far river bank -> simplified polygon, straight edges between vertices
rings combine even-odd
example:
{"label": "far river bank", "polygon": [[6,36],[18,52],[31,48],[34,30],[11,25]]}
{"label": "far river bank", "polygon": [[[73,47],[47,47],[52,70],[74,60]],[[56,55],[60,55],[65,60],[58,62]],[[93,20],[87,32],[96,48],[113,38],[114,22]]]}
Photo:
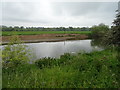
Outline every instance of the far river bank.
{"label": "far river bank", "polygon": [[[19,35],[19,38],[25,43],[30,43],[45,42],[55,42],[69,40],[80,40],[87,39],[90,37],[88,35],[84,34],[41,34],[39,35]],[[11,36],[3,36],[1,37],[2,39],[2,45],[9,43]]]}

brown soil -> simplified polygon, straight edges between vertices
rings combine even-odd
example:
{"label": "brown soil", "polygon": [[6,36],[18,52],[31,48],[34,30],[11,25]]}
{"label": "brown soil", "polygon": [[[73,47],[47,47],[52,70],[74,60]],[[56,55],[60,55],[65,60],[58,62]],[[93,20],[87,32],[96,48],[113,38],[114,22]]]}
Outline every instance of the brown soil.
{"label": "brown soil", "polygon": [[[87,35],[79,34],[41,34],[39,35],[19,35],[19,37],[20,37],[22,41],[29,42],[37,42],[40,41],[38,42],[45,41],[55,41],[64,40],[77,39],[85,39],[89,37]],[[2,36],[2,43],[9,42],[9,39],[12,37],[10,36]]]}

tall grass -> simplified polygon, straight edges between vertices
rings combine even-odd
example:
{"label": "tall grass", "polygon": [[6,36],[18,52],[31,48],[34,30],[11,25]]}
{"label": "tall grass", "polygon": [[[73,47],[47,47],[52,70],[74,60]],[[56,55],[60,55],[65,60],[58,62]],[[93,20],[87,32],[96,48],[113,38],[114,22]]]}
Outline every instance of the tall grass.
{"label": "tall grass", "polygon": [[119,77],[120,69],[119,67],[120,63],[118,59],[117,59],[115,55],[116,51],[109,50],[106,50],[98,52],[99,51],[97,51],[89,53],[83,53],[85,54],[80,53],[75,55],[66,54],[60,57],[62,58],[58,59],[46,58],[38,60],[37,60],[35,64],[27,64],[19,66],[15,68],[13,68],[3,69],[3,74],[2,72],[3,78],[3,88],[116,88],[120,87],[120,81]]}

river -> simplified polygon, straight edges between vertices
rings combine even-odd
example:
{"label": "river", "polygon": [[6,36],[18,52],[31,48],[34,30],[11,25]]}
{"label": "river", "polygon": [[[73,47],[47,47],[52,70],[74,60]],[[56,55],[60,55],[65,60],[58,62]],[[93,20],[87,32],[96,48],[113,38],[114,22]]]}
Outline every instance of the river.
{"label": "river", "polygon": [[103,50],[103,49],[97,46],[92,46],[91,44],[91,40],[70,40],[72,41],[67,41],[53,42],[49,42],[33,43],[29,43],[25,44],[28,45],[28,46],[31,50],[33,54],[34,52],[35,59],[37,59],[47,57],[51,57],[55,58],[54,57],[58,58],[65,53],[69,53],[73,54],[81,52],[83,53],[84,52],[98,51]]}
{"label": "river", "polygon": [[[103,49],[97,46],[92,46],[91,43],[92,40],[70,40],[68,41],[51,42],[47,42],[33,43],[25,43],[31,51],[34,56],[34,58],[33,56],[34,60],[41,58],[47,57],[58,58],[65,53],[72,53],[70,54],[81,53],[88,52],[88,53],[92,51],[99,51],[103,50]],[[1,46],[0,47],[1,48],[5,46],[5,45]]]}

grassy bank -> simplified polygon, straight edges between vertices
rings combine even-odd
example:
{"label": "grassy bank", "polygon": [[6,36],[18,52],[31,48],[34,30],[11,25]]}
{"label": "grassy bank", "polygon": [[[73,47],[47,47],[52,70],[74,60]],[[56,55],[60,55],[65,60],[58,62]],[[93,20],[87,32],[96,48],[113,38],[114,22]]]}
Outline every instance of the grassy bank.
{"label": "grassy bank", "polygon": [[32,35],[45,34],[65,34],[63,33],[70,34],[90,34],[92,32],[90,31],[64,31],[66,32],[62,31],[15,31],[17,32],[9,31],[3,31],[2,34],[2,36],[8,36],[16,34],[17,35]]}
{"label": "grassy bank", "polygon": [[96,51],[89,53],[82,54],[80,53],[73,55],[68,54],[62,55],[60,59],[55,59],[47,58],[39,60],[37,60],[35,64],[31,64],[21,65],[17,67],[12,69],[8,68],[9,69],[3,69],[3,81],[2,79],[3,88],[91,88],[116,88],[120,87],[120,74],[119,76],[120,70],[120,63],[116,57],[116,51],[109,50],[105,50],[103,51],[99,51],[101,52]]}

